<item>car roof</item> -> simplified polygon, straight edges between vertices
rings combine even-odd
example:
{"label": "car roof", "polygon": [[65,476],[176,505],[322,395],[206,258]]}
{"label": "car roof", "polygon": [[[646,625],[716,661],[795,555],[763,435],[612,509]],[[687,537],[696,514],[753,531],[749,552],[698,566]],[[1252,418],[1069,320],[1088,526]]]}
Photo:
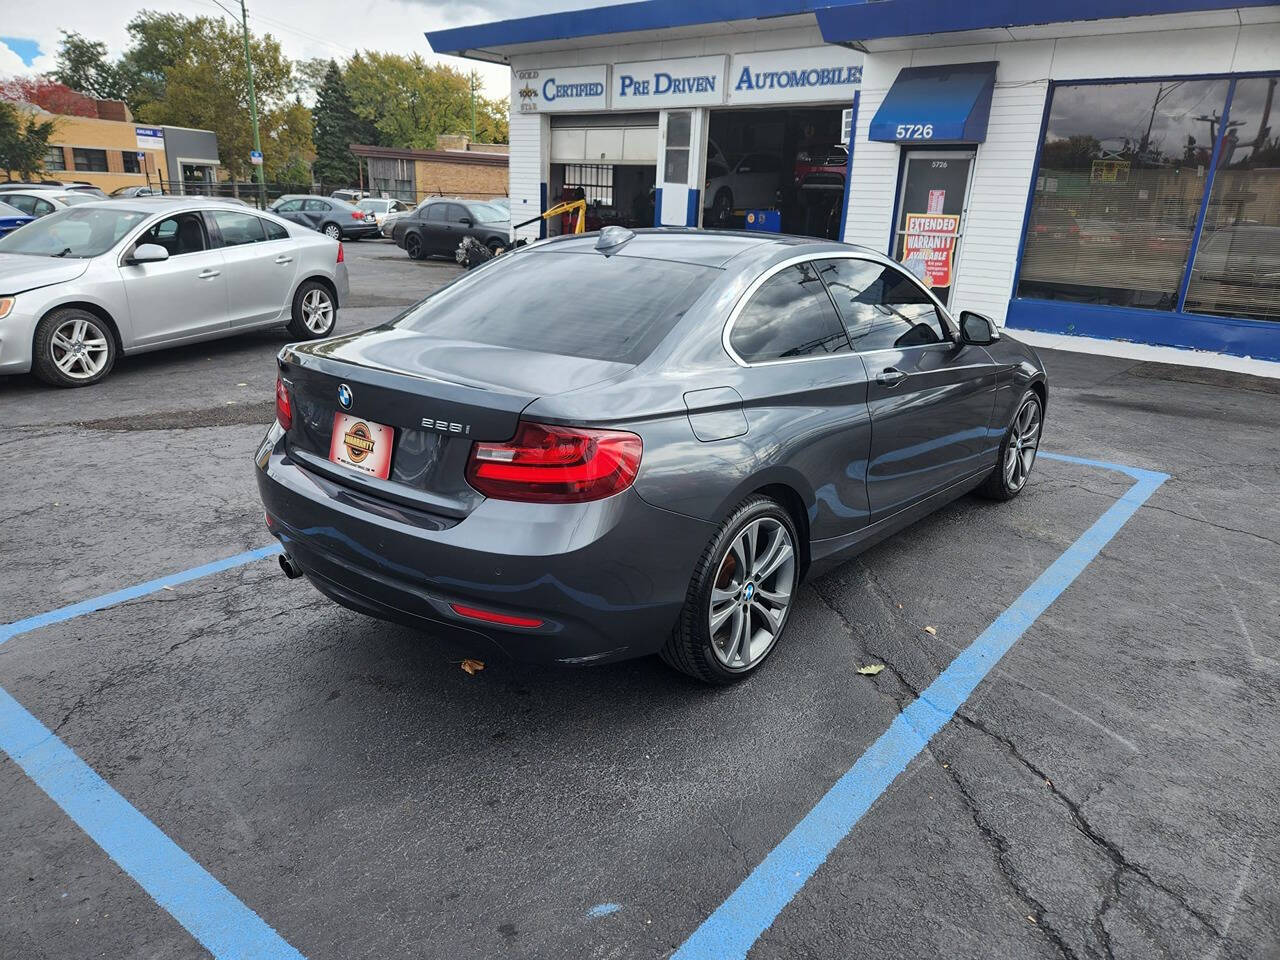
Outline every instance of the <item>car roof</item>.
{"label": "car roof", "polygon": [[230,199],[225,198],[194,196],[151,196],[147,197],[119,197],[98,199],[88,204],[78,204],[82,207],[95,206],[119,207],[125,206],[135,210],[145,209],[148,214],[159,212],[180,212],[203,209],[209,207],[219,207],[257,214],[265,212]]}
{"label": "car roof", "polygon": [[[855,251],[878,260],[883,259],[881,255],[869,249],[819,239],[781,234],[687,228],[662,227],[635,230],[632,238],[615,255],[682,262],[724,269],[734,258],[750,253],[752,262],[758,262],[761,258]],[[599,233],[557,237],[540,244],[543,248],[577,252],[595,248]]]}

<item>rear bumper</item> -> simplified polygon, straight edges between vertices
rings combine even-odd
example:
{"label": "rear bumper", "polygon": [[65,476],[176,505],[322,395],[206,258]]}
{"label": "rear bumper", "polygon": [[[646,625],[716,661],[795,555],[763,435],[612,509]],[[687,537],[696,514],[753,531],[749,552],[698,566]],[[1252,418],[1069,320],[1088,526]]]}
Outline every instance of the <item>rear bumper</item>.
{"label": "rear bumper", "polygon": [[360,239],[379,235],[380,231],[376,223],[367,223],[343,228],[343,233],[344,237],[355,239]]}
{"label": "rear bumper", "polygon": [[[438,638],[480,641],[520,661],[575,664],[605,662],[654,653],[664,644],[683,604],[694,564],[715,528],[649,505],[632,490],[599,502],[571,505],[542,505],[486,500],[462,520],[442,529],[429,529],[417,518],[388,504],[377,513],[363,507],[347,488],[298,465],[287,454],[274,426],[259,452],[256,475],[273,531],[291,558],[321,592],[345,606],[376,617],[415,626]],[[452,603],[543,621],[538,627],[505,627],[476,622],[453,613]]]}

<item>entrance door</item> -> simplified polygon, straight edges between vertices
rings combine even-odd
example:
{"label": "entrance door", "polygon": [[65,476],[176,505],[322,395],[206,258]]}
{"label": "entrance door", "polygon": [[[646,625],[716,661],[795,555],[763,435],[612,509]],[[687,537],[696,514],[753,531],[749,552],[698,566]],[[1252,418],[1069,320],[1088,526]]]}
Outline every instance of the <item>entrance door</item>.
{"label": "entrance door", "polygon": [[949,296],[954,284],[959,249],[964,227],[968,193],[975,155],[973,151],[913,151],[907,154],[898,205],[898,221],[895,228],[893,256],[924,282],[943,303],[949,305]]}

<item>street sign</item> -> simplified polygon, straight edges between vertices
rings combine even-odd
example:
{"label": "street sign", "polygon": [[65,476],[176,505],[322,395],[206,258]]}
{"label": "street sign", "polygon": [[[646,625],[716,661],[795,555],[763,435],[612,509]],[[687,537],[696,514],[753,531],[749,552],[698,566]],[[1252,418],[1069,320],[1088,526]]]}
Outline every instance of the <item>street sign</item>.
{"label": "street sign", "polygon": [[261,165],[263,162],[263,156],[261,152],[255,150],[250,152],[250,162],[254,165]]}

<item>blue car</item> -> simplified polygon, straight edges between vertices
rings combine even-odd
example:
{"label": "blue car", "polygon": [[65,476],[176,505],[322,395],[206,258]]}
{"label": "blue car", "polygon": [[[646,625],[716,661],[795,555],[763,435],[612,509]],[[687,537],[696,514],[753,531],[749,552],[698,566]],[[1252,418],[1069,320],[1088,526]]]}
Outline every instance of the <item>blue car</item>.
{"label": "blue car", "polygon": [[32,222],[35,218],[6,203],[0,202],[0,237],[4,237],[20,227]]}

